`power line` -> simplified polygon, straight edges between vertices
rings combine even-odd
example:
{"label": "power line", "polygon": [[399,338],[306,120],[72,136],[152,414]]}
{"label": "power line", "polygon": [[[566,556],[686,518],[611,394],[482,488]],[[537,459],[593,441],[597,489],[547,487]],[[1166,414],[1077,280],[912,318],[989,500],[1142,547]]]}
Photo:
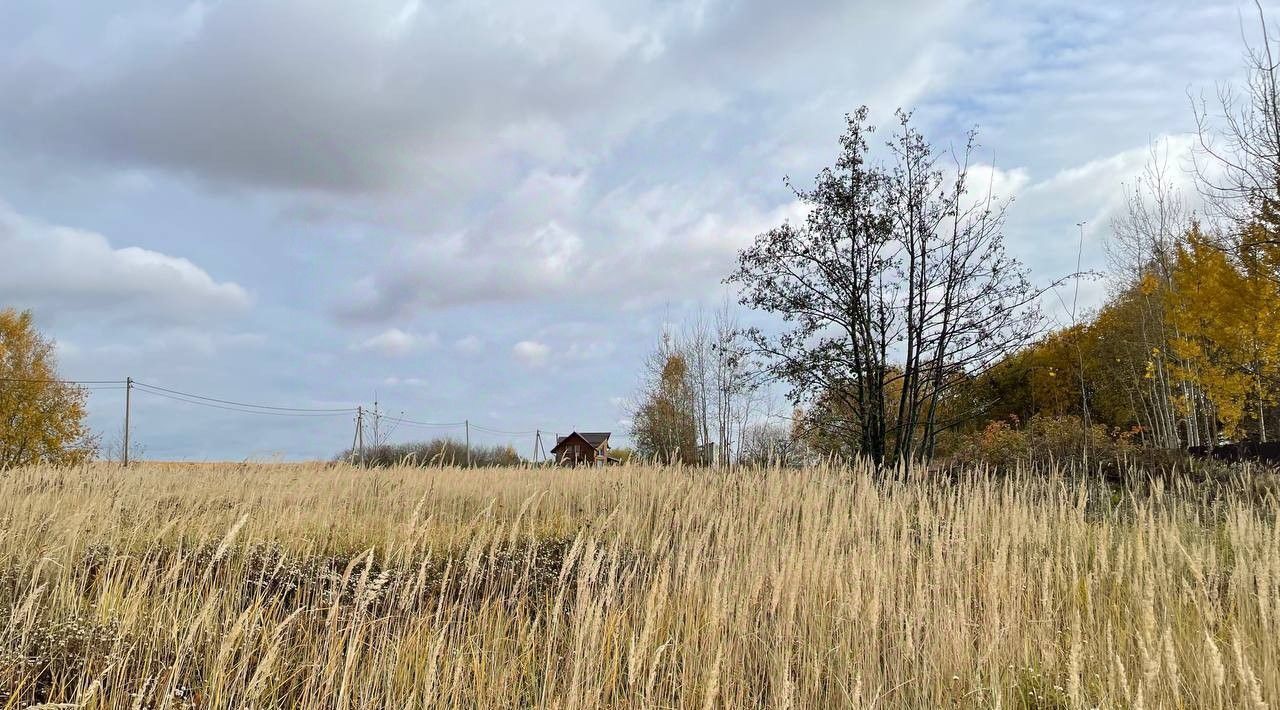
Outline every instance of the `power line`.
{"label": "power line", "polygon": [[[337,408],[305,408],[258,404],[218,398],[173,389],[134,380],[132,386],[154,395],[177,401],[231,411],[264,414],[274,412],[285,416],[302,415],[314,415],[333,416],[357,413],[357,407]],[[97,391],[122,390],[129,388],[126,380],[87,380],[18,378],[0,377],[0,382],[37,383],[53,383],[75,385],[84,389]],[[455,428],[464,426],[466,421],[444,422],[433,422],[417,420],[401,416],[379,415],[381,419],[410,426],[429,428]],[[472,423],[473,428],[486,433],[515,436],[535,435],[536,430],[520,431],[505,430]]]}
{"label": "power line", "polygon": [[380,415],[382,419],[406,425],[423,427],[428,428],[454,428],[466,425],[464,421],[452,422],[426,422],[388,415]]}
{"label": "power line", "polygon": [[306,413],[349,414],[356,412],[356,408],[307,408],[285,407],[247,403],[221,399],[190,393],[175,390],[135,381],[134,386],[198,400],[245,408],[254,409],[270,410],[280,412]]}
{"label": "power line", "polygon": [[81,385],[118,385],[123,387],[126,383],[125,380],[80,380],[29,378],[16,378],[2,377],[0,381],[8,382],[29,383],[51,383]]}
{"label": "power line", "polygon": [[[357,417],[357,441],[362,440],[363,420],[360,407],[336,408],[308,408],[258,404],[218,398],[159,386],[130,379],[118,380],[80,380],[53,378],[32,378],[0,377],[0,382],[56,384],[70,385],[90,392],[107,391],[125,391],[126,395],[135,388],[150,395],[187,404],[237,413],[284,417],[336,417],[353,415]],[[445,430],[467,427],[468,431],[473,425],[476,430],[494,435],[513,436],[540,436],[539,430],[516,431],[471,424],[469,421],[435,422],[412,419],[407,417],[375,414],[377,418],[416,429]],[[126,410],[126,429],[129,414]]]}
{"label": "power line", "polygon": [[257,409],[248,409],[232,406],[228,406],[198,399],[189,399],[185,397],[167,393],[163,391],[157,391],[137,386],[138,391],[144,392],[150,395],[199,406],[235,412],[268,416],[291,417],[332,417],[343,416],[356,413],[356,409],[325,412],[285,411],[273,411]]}
{"label": "power line", "polygon": [[538,433],[538,430],[518,431],[510,431],[485,427],[480,425],[472,424],[471,427],[476,430],[494,434],[517,436],[534,435]]}

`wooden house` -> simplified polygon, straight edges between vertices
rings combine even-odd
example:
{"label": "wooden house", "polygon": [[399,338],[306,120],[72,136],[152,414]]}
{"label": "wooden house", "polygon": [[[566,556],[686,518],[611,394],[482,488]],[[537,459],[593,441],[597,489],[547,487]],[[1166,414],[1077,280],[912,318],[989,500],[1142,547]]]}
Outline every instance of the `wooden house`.
{"label": "wooden house", "polygon": [[579,432],[575,431],[566,436],[556,438],[557,442],[551,450],[556,462],[561,465],[603,465],[607,463],[616,463],[617,459],[612,459],[608,456],[610,432]]}

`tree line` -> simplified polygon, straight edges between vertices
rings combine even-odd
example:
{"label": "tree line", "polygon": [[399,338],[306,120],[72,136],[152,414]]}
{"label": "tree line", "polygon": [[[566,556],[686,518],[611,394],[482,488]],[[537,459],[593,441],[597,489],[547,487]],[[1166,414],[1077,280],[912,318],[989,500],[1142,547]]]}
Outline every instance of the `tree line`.
{"label": "tree line", "polygon": [[[1167,156],[1154,146],[1147,168],[1126,192],[1126,210],[1112,223],[1108,249],[1109,297],[1088,321],[1062,329],[1007,358],[982,380],[980,389],[996,417],[1075,416],[1115,431],[1126,431],[1146,446],[1170,450],[1211,446],[1228,441],[1272,442],[1280,428],[1280,332],[1274,321],[1280,310],[1280,78],[1272,52],[1275,41],[1259,8],[1260,44],[1246,46],[1246,79],[1241,90],[1221,86],[1212,98],[1193,101],[1197,142],[1187,171],[1195,187],[1190,196],[1179,189]],[[1198,196],[1202,208],[1193,212],[1187,203]]]}
{"label": "tree line", "polygon": [[[721,442],[721,461],[748,457],[747,432],[764,427],[779,458],[864,457],[883,467],[936,459],[1002,429],[1031,427],[1044,439],[1069,424],[1084,455],[1108,441],[1170,451],[1244,440],[1267,442],[1280,435],[1280,329],[1273,325],[1280,310],[1280,76],[1266,22],[1259,9],[1262,42],[1246,47],[1247,78],[1241,91],[1222,86],[1213,98],[1193,101],[1198,141],[1188,172],[1197,194],[1184,195],[1166,156],[1155,146],[1147,170],[1125,189],[1125,210],[1109,227],[1106,274],[1065,273],[1038,285],[1006,249],[1003,223],[1010,202],[973,178],[977,131],[964,134],[957,148],[937,149],[914,124],[911,112],[898,111],[888,138],[878,143],[866,106],[848,115],[835,160],[806,187],[787,184],[808,212],[802,222],[784,223],[755,237],[725,280],[737,289],[740,306],[772,315],[780,327],[717,333],[716,346],[732,353],[747,385],[727,398],[747,401],[759,383],[784,382],[792,412],[783,426],[746,422],[711,435],[701,391],[721,392],[722,382],[688,366],[699,358],[697,340],[664,338],[648,362],[635,410],[635,437],[641,455],[692,461],[713,442]],[[1094,277],[1107,279],[1107,300],[1095,310],[1055,329],[1041,305],[1062,285]],[[1196,196],[1203,208],[1188,208]]]}
{"label": "tree line", "polygon": [[[836,162],[819,173],[812,187],[789,186],[808,211],[803,223],[783,224],[760,235],[739,254],[737,267],[725,280],[738,289],[740,305],[774,315],[781,328],[718,329],[710,353],[731,355],[743,383],[782,382],[805,436],[788,436],[793,448],[868,458],[878,465],[933,457],[939,435],[972,417],[956,395],[971,373],[986,369],[1008,351],[1029,343],[1039,330],[1039,288],[1032,285],[1025,268],[1005,251],[1003,228],[1008,201],[970,182],[971,162],[977,148],[977,133],[970,132],[958,153],[945,153],[932,146],[907,113],[900,111],[883,151],[871,151],[875,132],[866,106],[848,116]],[[698,393],[709,389],[728,402],[745,398],[752,388],[727,394],[722,380],[690,371],[687,363],[700,361],[698,337],[675,349],[666,335],[651,359],[635,419],[635,435],[640,454],[686,460],[713,441],[725,442],[721,462],[732,447],[734,430],[722,431],[719,439],[710,439]],[[739,454],[752,428],[737,427]]]}

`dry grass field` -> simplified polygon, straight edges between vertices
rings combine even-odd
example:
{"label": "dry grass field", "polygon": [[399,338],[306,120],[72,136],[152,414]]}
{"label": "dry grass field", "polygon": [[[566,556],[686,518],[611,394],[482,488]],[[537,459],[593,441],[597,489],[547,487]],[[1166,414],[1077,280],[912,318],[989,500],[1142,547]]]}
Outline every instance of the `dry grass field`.
{"label": "dry grass field", "polygon": [[754,707],[1160,707],[1257,708],[1280,704],[1280,540],[1275,497],[1245,485],[1129,493],[1058,479],[875,482],[863,471],[835,469],[724,473],[640,466],[605,470],[449,469],[362,470],[321,466],[145,464],[128,470],[102,465],[80,470],[27,469],[0,474],[0,709],[47,704],[83,708]]}

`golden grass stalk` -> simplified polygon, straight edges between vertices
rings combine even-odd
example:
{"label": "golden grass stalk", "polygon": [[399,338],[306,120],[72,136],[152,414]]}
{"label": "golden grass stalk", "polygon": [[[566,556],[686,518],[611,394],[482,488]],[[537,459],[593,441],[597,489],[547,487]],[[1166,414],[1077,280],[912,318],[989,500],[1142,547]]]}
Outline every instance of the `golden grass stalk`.
{"label": "golden grass stalk", "polygon": [[400,468],[371,471],[328,465],[146,465],[125,469],[101,464],[76,470],[31,468],[0,475],[0,710],[51,704],[97,708],[640,707],[1269,707],[1280,703],[1280,503],[1253,478],[1201,487],[1182,480],[1124,488],[1047,471],[999,478],[980,470],[950,478],[920,470],[895,480],[876,480],[865,467],[723,471],[644,466],[598,470]]}

